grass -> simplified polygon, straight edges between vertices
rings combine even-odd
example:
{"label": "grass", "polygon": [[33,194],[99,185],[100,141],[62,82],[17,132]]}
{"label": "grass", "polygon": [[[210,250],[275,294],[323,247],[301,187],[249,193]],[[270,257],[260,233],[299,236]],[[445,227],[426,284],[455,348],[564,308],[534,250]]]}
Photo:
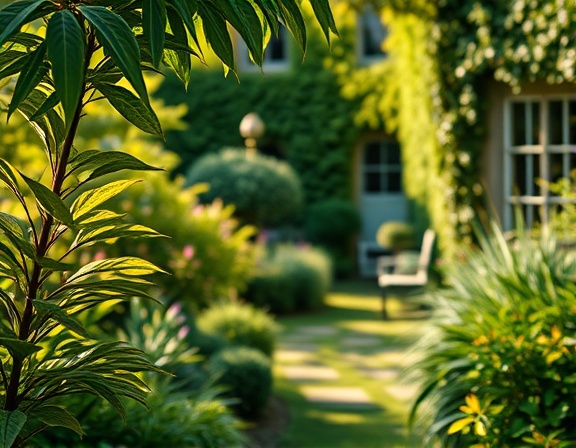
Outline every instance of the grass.
{"label": "grass", "polygon": [[[331,367],[339,373],[338,379],[313,383],[298,382],[284,378],[281,367],[302,364],[294,361],[278,359],[275,363],[275,392],[290,406],[291,422],[280,444],[282,448],[404,448],[421,447],[417,438],[408,434],[406,423],[410,402],[410,398],[399,396],[416,390],[411,386],[402,384],[398,377],[377,378],[368,374],[383,371],[399,373],[407,361],[406,348],[421,334],[423,326],[423,313],[409,303],[391,299],[389,303],[390,321],[381,320],[379,293],[377,286],[367,282],[338,283],[328,298],[326,308],[316,313],[281,318],[279,321],[283,328],[280,338],[281,348],[295,343],[312,344],[317,347],[307,364]],[[319,385],[349,387],[361,387],[370,397],[375,405],[372,409],[356,410],[322,404],[308,403],[301,392],[304,385]],[[321,326],[334,329],[332,334],[311,334],[306,328]]]}

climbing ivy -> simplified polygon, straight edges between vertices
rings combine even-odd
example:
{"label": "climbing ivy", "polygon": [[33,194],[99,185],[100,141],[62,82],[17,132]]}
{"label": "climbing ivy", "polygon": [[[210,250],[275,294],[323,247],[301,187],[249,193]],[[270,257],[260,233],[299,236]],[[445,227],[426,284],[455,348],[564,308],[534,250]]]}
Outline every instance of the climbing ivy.
{"label": "climbing ivy", "polygon": [[487,107],[486,79],[507,83],[517,94],[525,83],[542,80],[552,84],[575,81],[576,33],[576,2],[557,0],[513,0],[504,2],[497,0],[442,0],[436,3],[414,0],[401,5],[393,1],[379,1],[383,19],[389,26],[390,36],[387,42],[390,57],[379,69],[378,83],[362,84],[359,79],[370,79],[371,73],[358,72],[343,83],[347,98],[362,98],[362,108],[356,117],[363,125],[379,126],[381,119],[391,131],[396,131],[402,145],[405,171],[405,188],[408,195],[425,208],[440,236],[440,244],[447,256],[455,255],[460,244],[470,242],[472,233],[471,222],[484,206],[484,192],[479,180],[479,169],[481,145],[487,131],[484,113]]}

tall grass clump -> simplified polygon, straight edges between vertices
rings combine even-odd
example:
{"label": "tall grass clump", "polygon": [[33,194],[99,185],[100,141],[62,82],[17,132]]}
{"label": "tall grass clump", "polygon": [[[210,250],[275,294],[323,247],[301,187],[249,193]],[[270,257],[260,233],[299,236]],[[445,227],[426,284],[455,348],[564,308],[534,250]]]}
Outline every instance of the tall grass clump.
{"label": "tall grass clump", "polygon": [[422,390],[412,409],[411,425],[425,429],[428,446],[455,447],[567,447],[576,444],[576,404],[573,398],[576,393],[576,305],[574,281],[576,270],[573,254],[558,244],[553,234],[543,231],[537,239],[531,239],[523,229],[519,229],[514,240],[508,241],[494,224],[487,235],[479,233],[479,249],[469,251],[464,260],[454,264],[447,272],[448,287],[438,292],[435,298],[438,309],[431,323],[431,329],[414,348],[419,357],[411,372],[421,381]]}

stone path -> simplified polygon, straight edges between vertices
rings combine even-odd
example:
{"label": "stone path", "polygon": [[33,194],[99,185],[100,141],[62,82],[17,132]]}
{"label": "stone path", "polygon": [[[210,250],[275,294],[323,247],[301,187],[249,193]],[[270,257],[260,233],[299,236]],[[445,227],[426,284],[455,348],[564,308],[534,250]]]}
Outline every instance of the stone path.
{"label": "stone path", "polygon": [[[407,402],[414,398],[416,392],[413,387],[401,383],[399,376],[403,366],[398,362],[403,359],[403,354],[388,347],[383,347],[381,338],[354,332],[326,326],[299,327],[297,334],[286,334],[281,337],[281,344],[276,353],[276,361],[281,373],[285,378],[298,384],[300,393],[311,405],[324,406],[352,411],[367,411],[380,408],[368,391],[364,390],[362,384],[350,385],[338,384],[340,377],[338,370],[333,367],[319,364],[313,354],[329,344],[334,350],[334,343],[337,343],[336,351],[342,355],[338,359],[356,370],[361,377],[382,382],[381,392],[399,401]],[[373,354],[357,354],[354,349],[361,348],[364,352],[373,347]]]}

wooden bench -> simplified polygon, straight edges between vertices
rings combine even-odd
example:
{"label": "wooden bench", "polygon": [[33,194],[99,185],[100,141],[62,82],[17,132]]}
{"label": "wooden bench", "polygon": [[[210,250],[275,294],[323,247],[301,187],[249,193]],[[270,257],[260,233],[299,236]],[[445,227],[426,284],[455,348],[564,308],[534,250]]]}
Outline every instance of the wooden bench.
{"label": "wooden bench", "polygon": [[419,254],[417,256],[417,262],[412,269],[406,270],[401,269],[400,262],[402,258],[402,253],[396,255],[379,257],[377,266],[378,282],[382,292],[382,315],[384,319],[388,318],[386,306],[388,291],[389,287],[412,287],[425,286],[428,281],[428,271],[431,260],[434,243],[436,235],[433,230],[427,229],[424,234]]}

